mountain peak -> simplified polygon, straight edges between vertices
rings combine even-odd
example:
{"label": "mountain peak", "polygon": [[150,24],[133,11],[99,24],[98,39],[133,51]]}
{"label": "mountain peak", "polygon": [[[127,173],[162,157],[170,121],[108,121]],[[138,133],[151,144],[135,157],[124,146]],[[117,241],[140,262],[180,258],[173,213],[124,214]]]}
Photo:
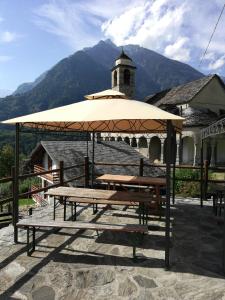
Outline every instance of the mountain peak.
{"label": "mountain peak", "polygon": [[110,40],[112,39],[107,39],[103,41],[105,42],[105,43],[116,48],[118,47]]}

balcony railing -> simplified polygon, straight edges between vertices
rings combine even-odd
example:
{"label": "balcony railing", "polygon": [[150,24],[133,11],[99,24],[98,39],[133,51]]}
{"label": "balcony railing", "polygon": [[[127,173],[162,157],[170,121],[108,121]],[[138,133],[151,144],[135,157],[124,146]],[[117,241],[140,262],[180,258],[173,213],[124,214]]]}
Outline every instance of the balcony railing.
{"label": "balcony railing", "polygon": [[[44,174],[38,175],[41,177],[51,182],[51,183],[55,182],[59,182],[59,173],[57,170],[56,172],[49,174]],[[49,171],[45,169],[42,166],[38,165],[34,165],[34,173],[42,173],[46,171]]]}

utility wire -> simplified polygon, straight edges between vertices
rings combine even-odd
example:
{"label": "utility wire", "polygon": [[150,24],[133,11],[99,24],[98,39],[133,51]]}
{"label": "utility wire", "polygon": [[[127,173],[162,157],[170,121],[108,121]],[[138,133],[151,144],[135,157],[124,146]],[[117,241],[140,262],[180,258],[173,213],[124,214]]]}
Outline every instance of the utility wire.
{"label": "utility wire", "polygon": [[222,15],[225,8],[225,2],[224,4],[221,11],[218,19],[215,26],[213,31],[211,35],[207,46],[204,52],[200,61],[199,66],[200,66],[207,52],[213,37],[217,27]]}

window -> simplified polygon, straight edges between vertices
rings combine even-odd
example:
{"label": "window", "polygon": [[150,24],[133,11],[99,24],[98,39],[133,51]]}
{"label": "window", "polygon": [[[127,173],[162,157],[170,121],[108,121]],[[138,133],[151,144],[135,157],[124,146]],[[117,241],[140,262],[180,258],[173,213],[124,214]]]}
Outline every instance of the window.
{"label": "window", "polygon": [[126,85],[130,85],[130,71],[127,69],[125,69],[124,72],[124,84]]}
{"label": "window", "polygon": [[117,71],[114,71],[114,86],[117,86]]}

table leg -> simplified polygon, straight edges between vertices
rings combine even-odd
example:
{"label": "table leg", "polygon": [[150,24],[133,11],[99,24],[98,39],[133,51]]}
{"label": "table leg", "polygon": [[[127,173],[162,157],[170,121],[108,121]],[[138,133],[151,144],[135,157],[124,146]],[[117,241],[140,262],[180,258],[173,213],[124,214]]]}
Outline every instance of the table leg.
{"label": "table leg", "polygon": [[32,252],[36,251],[35,250],[35,235],[36,229],[37,228],[33,227],[33,232],[32,233],[33,237],[31,238],[33,238],[32,243]]}
{"label": "table leg", "polygon": [[76,221],[76,215],[77,207],[77,203],[75,201],[74,206],[74,215],[73,220]]}
{"label": "table leg", "polygon": [[66,196],[64,199],[64,221],[66,221]]}
{"label": "table leg", "polygon": [[144,204],[145,210],[146,225],[147,223],[148,225],[148,208],[147,204]]}
{"label": "table leg", "polygon": [[73,206],[73,202],[71,202],[71,218],[73,221],[73,216],[74,212],[72,211],[74,211]]}
{"label": "table leg", "polygon": [[139,214],[139,224],[141,224],[141,204],[139,202],[139,210],[138,208]]}
{"label": "table leg", "polygon": [[30,256],[30,253],[29,249],[30,245],[29,236],[29,225],[27,228],[27,256]]}

